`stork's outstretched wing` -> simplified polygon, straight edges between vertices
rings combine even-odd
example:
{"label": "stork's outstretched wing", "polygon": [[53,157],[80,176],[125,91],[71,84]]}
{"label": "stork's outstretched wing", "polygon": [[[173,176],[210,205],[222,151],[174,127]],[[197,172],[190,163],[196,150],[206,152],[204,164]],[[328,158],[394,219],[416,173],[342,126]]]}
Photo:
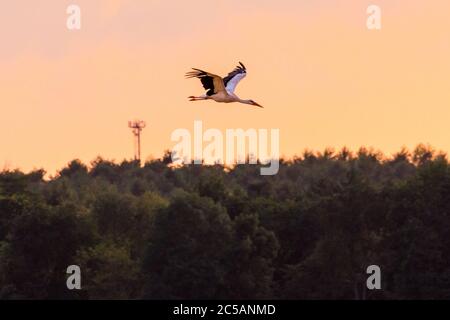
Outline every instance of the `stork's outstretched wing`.
{"label": "stork's outstretched wing", "polygon": [[242,62],[239,62],[240,65],[238,66],[223,79],[223,81],[227,91],[234,93],[236,87],[241,80],[246,76],[247,72],[246,73],[246,68]]}
{"label": "stork's outstretched wing", "polygon": [[205,90],[208,90],[206,94],[209,96],[211,96],[221,91],[225,91],[225,86],[223,80],[220,76],[198,69],[193,68],[194,71],[193,71],[186,73],[186,77],[189,78],[196,78],[200,79],[202,83]]}

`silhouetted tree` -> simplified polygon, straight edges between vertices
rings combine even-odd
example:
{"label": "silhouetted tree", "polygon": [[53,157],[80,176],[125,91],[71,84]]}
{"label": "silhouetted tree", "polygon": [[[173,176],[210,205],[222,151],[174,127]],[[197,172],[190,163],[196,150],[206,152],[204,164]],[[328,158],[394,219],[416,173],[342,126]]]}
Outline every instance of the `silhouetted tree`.
{"label": "silhouetted tree", "polygon": [[[388,158],[372,148],[362,148],[354,154],[347,147],[336,152],[329,148],[320,153],[306,150],[301,156],[282,160],[277,176],[260,176],[259,165],[193,165],[173,166],[169,150],[162,159],[148,160],[142,168],[138,162],[125,160],[119,163],[97,158],[89,166],[75,159],[53,177],[47,177],[44,169],[25,173],[18,170],[0,172],[0,299],[7,299],[103,299],[164,299],[263,299],[267,298],[308,299],[450,299],[450,166],[445,154],[436,151],[428,145],[418,145],[411,153],[405,148]],[[365,286],[367,265],[380,265],[382,272],[382,291],[368,291]],[[69,291],[66,287],[66,268],[74,263],[82,269],[82,291]]]}

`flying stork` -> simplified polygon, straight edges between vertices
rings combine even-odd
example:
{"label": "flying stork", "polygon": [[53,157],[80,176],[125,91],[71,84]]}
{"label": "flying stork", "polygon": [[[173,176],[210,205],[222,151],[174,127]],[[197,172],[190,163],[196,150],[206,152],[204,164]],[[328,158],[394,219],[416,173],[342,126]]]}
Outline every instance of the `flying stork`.
{"label": "flying stork", "polygon": [[186,78],[196,78],[200,79],[205,90],[207,90],[206,94],[197,97],[193,96],[187,97],[192,101],[196,101],[212,99],[217,102],[227,103],[237,102],[264,108],[253,100],[245,100],[238,97],[234,92],[236,87],[241,80],[246,76],[247,72],[246,68],[242,62],[239,62],[240,65],[238,66],[224,78],[214,74],[198,69],[193,68],[193,71],[186,73]]}

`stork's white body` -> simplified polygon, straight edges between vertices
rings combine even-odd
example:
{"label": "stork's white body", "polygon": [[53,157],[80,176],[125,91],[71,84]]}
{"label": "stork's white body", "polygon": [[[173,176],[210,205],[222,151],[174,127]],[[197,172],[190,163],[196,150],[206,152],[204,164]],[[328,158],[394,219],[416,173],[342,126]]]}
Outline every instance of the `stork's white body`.
{"label": "stork's white body", "polygon": [[231,92],[227,91],[221,91],[208,97],[206,94],[205,96],[207,99],[211,99],[217,102],[221,103],[225,103],[240,102],[241,99],[235,94]]}

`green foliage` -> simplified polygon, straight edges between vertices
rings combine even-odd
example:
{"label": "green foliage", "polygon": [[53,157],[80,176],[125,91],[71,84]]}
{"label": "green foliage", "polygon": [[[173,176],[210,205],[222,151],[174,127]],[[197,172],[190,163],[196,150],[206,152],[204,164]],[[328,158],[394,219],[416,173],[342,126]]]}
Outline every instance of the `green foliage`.
{"label": "green foliage", "polygon": [[78,209],[75,205],[70,205],[51,207],[37,200],[28,202],[21,200],[10,205],[14,208],[15,214],[7,226],[7,231],[0,250],[0,271],[2,275],[0,287],[9,289],[1,292],[3,298],[18,297],[39,299],[48,298],[66,298],[67,291],[65,287],[65,271],[68,265],[73,264],[73,258],[79,248],[91,242],[92,231],[85,218],[79,214]]}
{"label": "green foliage", "polygon": [[[319,153],[305,151],[301,157],[281,161],[279,173],[274,176],[260,176],[258,165],[241,165],[226,169],[219,165],[171,167],[169,152],[163,158],[149,161],[142,167],[135,161],[115,162],[97,158],[88,167],[78,160],[72,161],[55,176],[46,181],[43,169],[26,174],[17,170],[0,172],[0,299],[141,299],[256,299],[275,298],[298,299],[450,299],[450,166],[445,155],[421,144],[413,152],[403,149],[389,159],[373,149],[361,148],[356,154],[345,148],[339,151],[327,149]],[[368,291],[365,286],[367,265],[378,264],[382,271],[382,291]],[[81,266],[82,291],[69,291],[66,287],[66,268],[73,264]]]}
{"label": "green foliage", "polygon": [[205,299],[265,297],[270,297],[271,289],[271,282],[273,270],[271,264],[277,252],[278,244],[274,234],[259,226],[258,217],[254,216],[243,215],[232,221],[224,208],[210,199],[193,194],[180,193],[174,196],[170,206],[157,215],[154,227],[150,234],[149,245],[144,266],[147,276],[147,297],[155,299],[163,298],[170,299]]}
{"label": "green foliage", "polygon": [[139,266],[139,262],[131,257],[130,250],[126,247],[115,244],[111,242],[105,241],[95,246],[80,250],[75,260],[83,271],[83,289],[90,299],[135,299],[140,297],[142,293],[142,277]]}
{"label": "green foliage", "polygon": [[226,295],[227,258],[231,249],[230,243],[233,237],[232,232],[232,223],[224,208],[207,198],[202,198],[197,195],[180,193],[174,196],[169,207],[158,214],[149,239],[149,244],[143,268],[147,278],[147,284],[146,297],[155,299],[162,298],[182,298],[191,299],[220,298]]}

